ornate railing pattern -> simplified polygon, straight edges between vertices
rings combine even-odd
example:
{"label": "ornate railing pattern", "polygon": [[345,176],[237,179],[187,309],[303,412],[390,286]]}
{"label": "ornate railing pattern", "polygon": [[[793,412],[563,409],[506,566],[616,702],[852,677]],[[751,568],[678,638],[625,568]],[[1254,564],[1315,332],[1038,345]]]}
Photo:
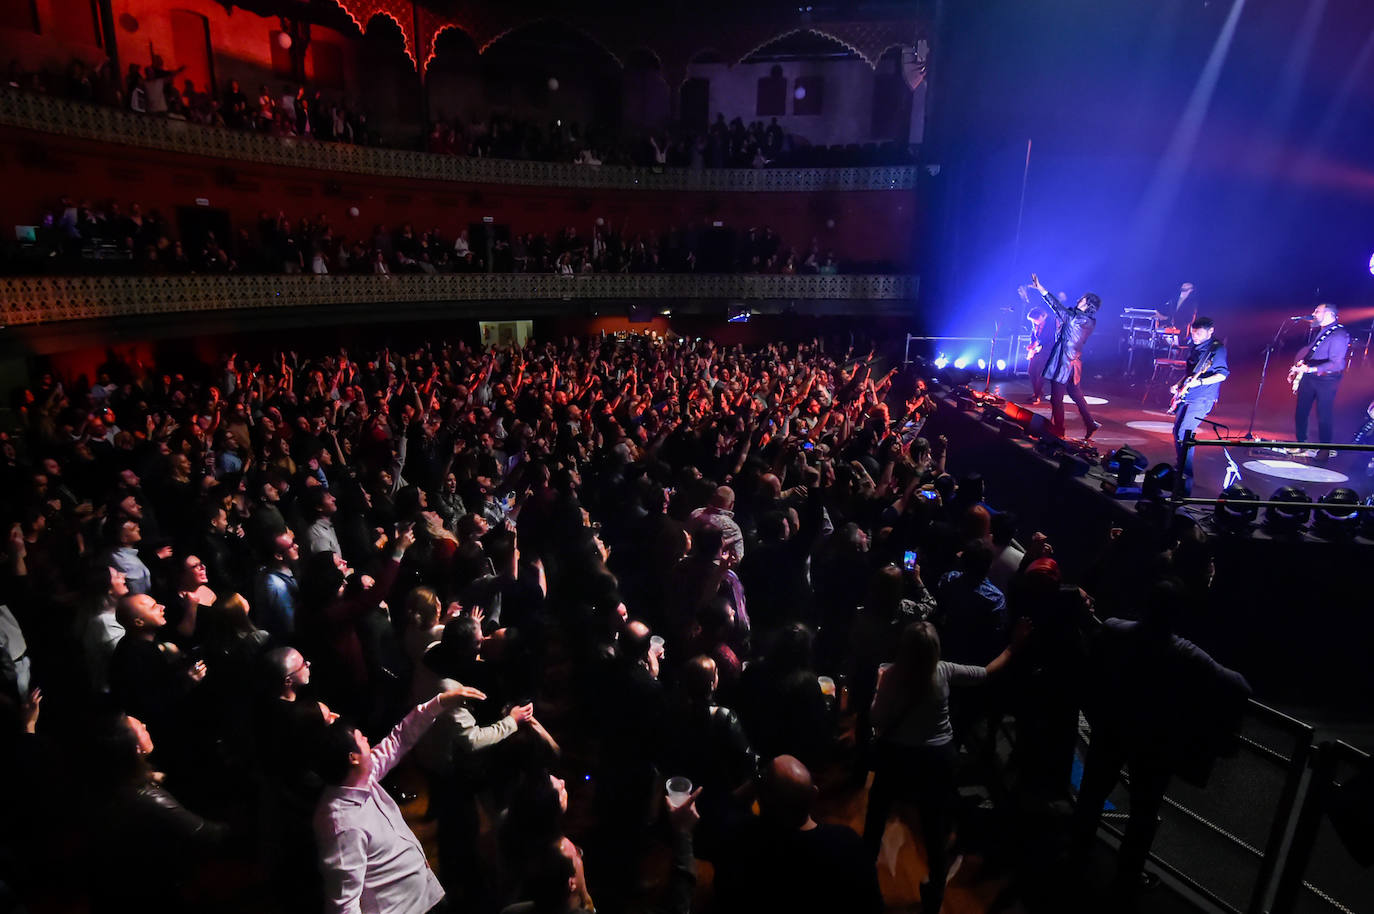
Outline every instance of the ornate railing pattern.
{"label": "ornate railing pattern", "polygon": [[738,191],[840,191],[913,189],[916,185],[916,166],[829,168],[719,169],[648,168],[477,158],[269,136],[256,133],[216,128],[6,88],[0,90],[0,124],[65,136],[208,157],[349,173],[463,183],[611,189]]}
{"label": "ornate railing pattern", "polygon": [[322,306],[496,301],[623,300],[643,301],[732,299],[741,301],[834,300],[914,301],[919,287],[919,277],[892,275],[605,274],[562,276],[555,274],[443,274],[398,276],[218,275],[111,277],[13,277],[0,279],[0,320],[8,326],[194,312]]}

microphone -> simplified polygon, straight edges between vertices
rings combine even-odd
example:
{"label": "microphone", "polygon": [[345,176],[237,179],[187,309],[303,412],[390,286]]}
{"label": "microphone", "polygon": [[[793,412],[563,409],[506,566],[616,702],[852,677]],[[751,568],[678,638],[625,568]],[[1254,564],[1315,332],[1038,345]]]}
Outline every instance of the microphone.
{"label": "microphone", "polygon": [[1315,319],[1310,315],[1305,315],[1301,316],[1295,316],[1287,318],[1290,321],[1297,321],[1310,322]]}

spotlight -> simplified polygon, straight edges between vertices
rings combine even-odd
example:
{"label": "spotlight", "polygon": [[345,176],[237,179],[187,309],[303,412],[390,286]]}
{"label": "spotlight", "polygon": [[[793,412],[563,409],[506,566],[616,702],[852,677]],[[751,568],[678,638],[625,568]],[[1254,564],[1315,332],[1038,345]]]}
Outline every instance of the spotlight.
{"label": "spotlight", "polygon": [[955,369],[964,369],[968,364],[969,360],[965,357],[961,356],[955,360],[954,365]]}
{"label": "spotlight", "polygon": [[1176,469],[1171,463],[1158,463],[1147,472],[1142,484],[1142,498],[1151,501],[1161,502],[1169,499],[1173,494],[1176,478]]}
{"label": "spotlight", "polygon": [[979,370],[986,370],[987,366],[987,363],[985,359],[978,359],[977,364]]}
{"label": "spotlight", "polygon": [[1361,504],[1358,494],[1352,489],[1341,487],[1327,493],[1319,498],[1314,523],[1314,532],[1323,538],[1332,540],[1353,538],[1361,524],[1360,512],[1351,507]]}
{"label": "spotlight", "polygon": [[1141,488],[1137,481],[1138,474],[1148,467],[1148,457],[1126,446],[1124,446],[1109,453],[1103,465],[1107,470],[1115,475],[1115,495],[1140,494]]}
{"label": "spotlight", "polygon": [[1245,530],[1257,519],[1259,512],[1258,506],[1244,504],[1259,500],[1257,494],[1243,485],[1233,484],[1221,492],[1214,506],[1214,519],[1221,528],[1229,532],[1240,532]]}
{"label": "spotlight", "polygon": [[933,364],[936,369],[943,369],[949,364],[949,360],[945,354],[939,353]]}
{"label": "spotlight", "polygon": [[996,370],[1002,372],[1007,370],[1007,363],[1005,359],[998,359],[995,364]]}
{"label": "spotlight", "polygon": [[1300,531],[1307,523],[1311,514],[1311,500],[1305,491],[1293,486],[1283,486],[1270,496],[1270,501],[1289,503],[1281,507],[1272,506],[1265,509],[1264,527],[1274,533],[1281,534],[1294,534]]}

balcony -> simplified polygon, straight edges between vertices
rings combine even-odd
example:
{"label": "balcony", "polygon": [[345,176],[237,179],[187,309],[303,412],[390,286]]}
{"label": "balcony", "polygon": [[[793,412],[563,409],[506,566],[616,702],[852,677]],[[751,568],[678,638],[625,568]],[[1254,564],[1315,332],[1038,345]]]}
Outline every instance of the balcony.
{"label": "balcony", "polygon": [[477,158],[277,137],[194,124],[6,88],[0,90],[0,125],[62,136],[184,154],[289,167],[420,180],[474,184],[597,189],[738,192],[795,192],[912,190],[917,186],[917,166],[821,168],[710,169],[648,168]]}
{"label": "balcony", "polygon": [[572,276],[542,274],[465,274],[365,276],[211,275],[115,277],[21,277],[0,279],[0,321],[10,327],[181,314],[250,311],[265,315],[274,310],[335,306],[408,308],[481,317],[496,302],[519,302],[542,314],[557,313],[562,302],[638,304],[714,300],[748,303],[875,303],[864,310],[895,311],[917,300],[919,276],[878,275],[636,274],[592,274]]}

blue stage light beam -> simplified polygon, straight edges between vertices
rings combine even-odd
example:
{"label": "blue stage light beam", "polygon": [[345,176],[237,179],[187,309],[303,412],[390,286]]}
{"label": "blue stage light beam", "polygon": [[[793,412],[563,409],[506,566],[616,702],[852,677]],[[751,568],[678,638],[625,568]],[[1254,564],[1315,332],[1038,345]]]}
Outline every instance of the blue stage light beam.
{"label": "blue stage light beam", "polygon": [[1154,254],[1180,191],[1241,18],[1247,0],[1232,0],[1232,6],[1200,74],[1167,148],[1144,196],[1134,219],[1135,249]]}

